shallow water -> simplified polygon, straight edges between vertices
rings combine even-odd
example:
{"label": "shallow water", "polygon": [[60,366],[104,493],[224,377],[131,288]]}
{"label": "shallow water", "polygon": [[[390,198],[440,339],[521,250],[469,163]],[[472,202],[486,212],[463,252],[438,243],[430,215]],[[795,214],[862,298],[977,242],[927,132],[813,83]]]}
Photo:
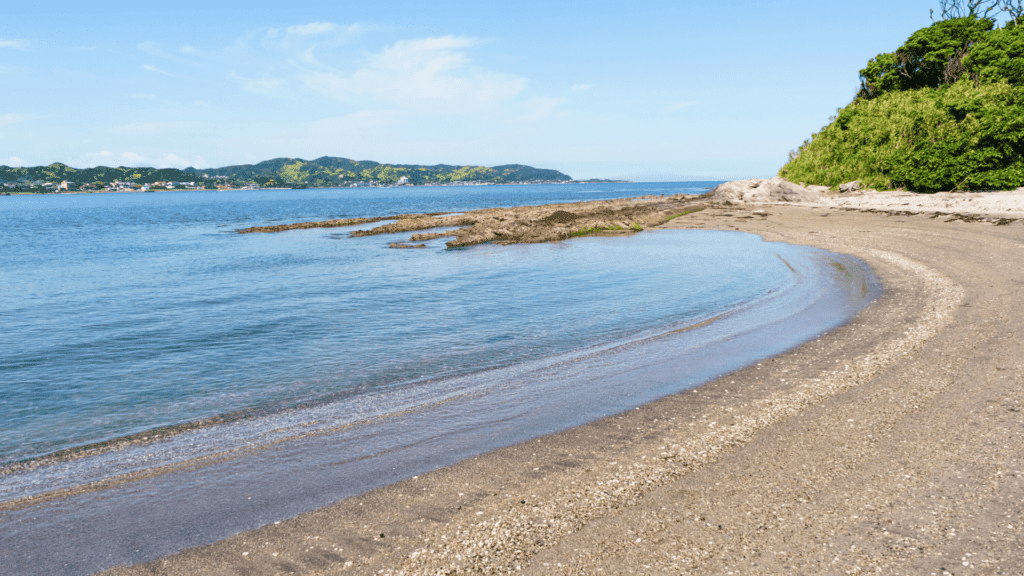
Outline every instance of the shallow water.
{"label": "shallow water", "polygon": [[[422,378],[448,376],[567,350],[675,317],[675,310],[655,311],[641,298],[629,304],[646,309],[633,325],[598,331],[591,313],[644,278],[626,273],[612,284],[604,280],[623,269],[572,271],[573,258],[552,250],[539,262],[525,251],[447,253],[441,240],[431,243],[432,250],[410,254],[384,248],[399,237],[348,238],[345,229],[304,230],[272,235],[236,235],[233,230],[259,224],[415,212],[464,211],[488,205],[532,204],[696,190],[692,185],[558,185],[36,196],[0,197],[0,251],[3,255],[0,348],[0,464],[185,421],[249,409],[273,409],[301,402],[376,390]],[[563,280],[588,283],[593,300],[567,303],[568,293],[552,288]],[[499,296],[506,306],[490,305]]]}
{"label": "shallow water", "polygon": [[[387,244],[405,235],[350,238],[339,228],[241,236],[221,232],[267,221],[241,215],[278,210],[290,221],[407,212],[441,211],[432,190],[404,189],[403,193],[425,192],[422,205],[409,198],[392,211],[376,196],[361,209],[322,206],[353,201],[341,191],[296,191],[293,199],[269,197],[170,197],[160,205],[146,204],[154,195],[137,195],[118,208],[116,198],[62,204],[63,196],[16,218],[0,203],[6,221],[21,222],[2,238],[20,251],[12,268],[15,277],[36,283],[13,298],[5,296],[3,313],[17,321],[0,338],[0,370],[5,458],[18,458],[217,414],[250,411],[254,416],[137,446],[0,477],[0,502],[71,489],[74,495],[0,513],[0,548],[22,573],[87,574],[118,563],[138,562],[276,521],[484,451],[587,422],[695,386],[728,371],[790,348],[844,322],[878,295],[873,276],[859,261],[817,249],[764,242],[752,235],[724,232],[662,231],[617,238],[580,238],[556,244],[476,247],[448,252],[439,239],[426,250],[389,250]],[[683,185],[592,185],[588,194],[606,197],[679,192]],[[569,186],[525,187],[531,204],[562,200]],[[48,241],[25,247],[32,221],[49,223]],[[450,204],[449,210],[477,209],[486,198]],[[114,479],[110,489],[81,490],[91,482]],[[79,239],[55,242],[70,229],[82,230]],[[488,197],[495,205],[515,204],[506,198]],[[498,187],[466,194],[498,193]],[[61,541],[60,552],[45,544]]]}

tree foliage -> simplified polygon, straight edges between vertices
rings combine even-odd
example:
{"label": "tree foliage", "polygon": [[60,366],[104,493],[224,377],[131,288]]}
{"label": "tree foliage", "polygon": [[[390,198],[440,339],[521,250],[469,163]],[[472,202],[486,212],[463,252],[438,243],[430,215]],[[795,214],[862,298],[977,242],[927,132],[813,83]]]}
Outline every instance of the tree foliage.
{"label": "tree foliage", "polygon": [[860,73],[862,87],[855,99],[793,153],[779,174],[794,181],[832,186],[857,179],[874,188],[903,188],[918,191],[1010,189],[1024,185],[1024,26],[1017,26],[1012,19],[1001,29],[985,16],[997,8],[1013,16],[1016,5],[1024,6],[1024,0],[942,2],[944,19],[916,32],[896,51],[874,57]]}
{"label": "tree foliage", "polygon": [[1024,26],[1009,26],[1005,28],[994,30],[984,36],[971,48],[962,61],[965,73],[976,82],[991,83],[1005,81],[1013,85],[1024,86]]}
{"label": "tree foliage", "polygon": [[859,180],[866,186],[883,189],[903,188],[926,192],[956,189],[973,190],[1016,188],[1024,182],[1024,91],[1005,82],[976,86],[968,81],[937,89],[892,92],[874,99],[858,99],[840,112],[834,122],[822,130],[779,174],[792,180],[834,187],[844,182]]}
{"label": "tree foliage", "polygon": [[873,98],[892,91],[913,90],[928,87],[935,88],[959,79],[958,69],[963,58],[969,51],[995,24],[990,20],[970,17],[939,21],[926,28],[916,31],[895,53],[881,54],[870,60],[865,68],[860,71],[861,89],[858,96],[864,98]]}

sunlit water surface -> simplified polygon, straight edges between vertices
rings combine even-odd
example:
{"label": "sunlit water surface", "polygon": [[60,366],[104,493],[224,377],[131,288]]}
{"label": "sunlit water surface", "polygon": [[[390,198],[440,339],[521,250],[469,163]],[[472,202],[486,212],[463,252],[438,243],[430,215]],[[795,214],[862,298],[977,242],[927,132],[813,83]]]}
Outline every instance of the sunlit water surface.
{"label": "sunlit water surface", "polygon": [[[271,223],[405,213],[466,211],[478,208],[704,191],[708,183],[675,183],[178,193],[0,198],[0,275],[6,288],[0,294],[0,464],[221,415],[244,418],[140,446],[0,477],[0,501],[53,492],[116,476],[244,449],[247,456],[197,470],[160,474],[97,498],[87,494],[7,513],[0,545],[29,573],[88,573],[117,563],[141,561],[275,521],[482,451],[589,421],[670,394],[800,343],[846,320],[878,294],[873,277],[858,261],[811,248],[764,242],[756,236],[724,232],[662,231],[615,238],[581,238],[554,244],[474,247],[447,251],[441,238],[424,250],[392,250],[386,246],[408,234],[349,238],[349,229],[313,229],[274,234],[235,235],[238,228]],[[259,503],[240,510],[235,499],[240,489]],[[64,555],[43,550],[39,542],[64,541]],[[709,319],[715,320],[697,330],[677,331]],[[147,504],[155,499],[168,503],[157,511]]]}

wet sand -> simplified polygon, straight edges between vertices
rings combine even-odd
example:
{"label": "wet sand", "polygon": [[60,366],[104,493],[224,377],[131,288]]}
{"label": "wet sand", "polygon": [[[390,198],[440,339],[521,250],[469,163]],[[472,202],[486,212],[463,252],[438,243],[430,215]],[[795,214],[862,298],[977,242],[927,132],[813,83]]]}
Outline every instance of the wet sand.
{"label": "wet sand", "polygon": [[108,574],[689,574],[1024,574],[1021,522],[1024,510],[1024,351],[1021,304],[1024,300],[1024,225],[845,210],[825,206],[721,205],[671,220],[664,227],[738,230],[759,234],[768,240],[813,245],[868,261],[885,286],[885,294],[850,323],[796,349],[700,387],[594,423],[499,450],[272,525],[142,565],[111,569]]}

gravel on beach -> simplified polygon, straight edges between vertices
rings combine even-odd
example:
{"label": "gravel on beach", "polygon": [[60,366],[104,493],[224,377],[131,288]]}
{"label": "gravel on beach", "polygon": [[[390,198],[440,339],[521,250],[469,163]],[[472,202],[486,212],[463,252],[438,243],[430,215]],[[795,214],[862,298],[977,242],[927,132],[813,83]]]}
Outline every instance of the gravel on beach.
{"label": "gravel on beach", "polygon": [[139,566],[113,568],[108,574],[722,574],[726,575],[783,574],[1024,574],[1024,376],[1021,304],[1024,300],[1024,223],[931,218],[929,214],[864,211],[819,205],[717,205],[670,220],[665,228],[722,229],[757,233],[767,240],[812,245],[861,258],[872,266],[886,288],[883,296],[847,324],[789,352],[737,371],[696,389],[566,431],[499,450],[284,521]]}

